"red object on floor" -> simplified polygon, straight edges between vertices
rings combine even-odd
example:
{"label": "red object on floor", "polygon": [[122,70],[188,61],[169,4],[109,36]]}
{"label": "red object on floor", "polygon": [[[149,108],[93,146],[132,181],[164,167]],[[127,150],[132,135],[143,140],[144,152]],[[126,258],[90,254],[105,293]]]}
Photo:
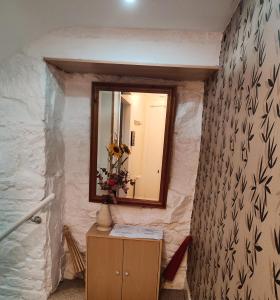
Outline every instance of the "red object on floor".
{"label": "red object on floor", "polygon": [[178,249],[173,256],[162,274],[165,279],[169,281],[173,281],[176,274],[183,259],[188,247],[192,242],[192,238],[191,236],[187,236]]}

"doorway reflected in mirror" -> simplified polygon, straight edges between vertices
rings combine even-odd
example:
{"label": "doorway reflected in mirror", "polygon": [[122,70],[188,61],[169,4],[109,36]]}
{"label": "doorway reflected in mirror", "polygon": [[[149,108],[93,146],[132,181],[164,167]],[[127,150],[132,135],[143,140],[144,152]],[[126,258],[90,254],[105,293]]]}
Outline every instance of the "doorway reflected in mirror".
{"label": "doorway reflected in mirror", "polygon": [[[122,165],[118,171],[124,170],[128,172],[130,178],[135,184],[129,185],[126,193],[121,188],[117,192],[117,197],[155,201],[159,201],[161,175],[166,117],[168,94],[108,91],[99,91],[99,106],[98,141],[97,168],[108,168],[108,159],[107,150],[108,144],[113,143],[117,145],[127,144],[130,150],[130,154]],[[97,195],[102,195],[102,191],[97,182]]]}

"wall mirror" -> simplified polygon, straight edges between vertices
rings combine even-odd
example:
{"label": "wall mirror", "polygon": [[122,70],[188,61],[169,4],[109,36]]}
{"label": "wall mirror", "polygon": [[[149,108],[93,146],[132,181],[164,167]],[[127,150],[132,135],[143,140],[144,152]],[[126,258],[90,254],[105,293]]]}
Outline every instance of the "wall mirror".
{"label": "wall mirror", "polygon": [[[120,176],[126,177],[126,188],[115,189],[114,193],[118,203],[165,208],[169,181],[172,142],[175,111],[175,87],[132,85],[105,83],[92,83],[91,147],[90,178],[90,201],[99,203],[104,192],[104,177],[103,171],[114,170],[113,182],[118,181]],[[122,152],[121,163],[116,163]],[[107,180],[105,185],[112,183]]]}

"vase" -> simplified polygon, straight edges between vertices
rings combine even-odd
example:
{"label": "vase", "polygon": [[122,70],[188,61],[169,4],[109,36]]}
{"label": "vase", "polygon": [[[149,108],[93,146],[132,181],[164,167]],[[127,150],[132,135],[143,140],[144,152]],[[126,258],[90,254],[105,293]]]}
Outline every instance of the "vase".
{"label": "vase", "polygon": [[109,204],[102,203],[98,212],[97,213],[96,218],[97,226],[97,230],[102,231],[110,231],[113,223],[111,214]]}

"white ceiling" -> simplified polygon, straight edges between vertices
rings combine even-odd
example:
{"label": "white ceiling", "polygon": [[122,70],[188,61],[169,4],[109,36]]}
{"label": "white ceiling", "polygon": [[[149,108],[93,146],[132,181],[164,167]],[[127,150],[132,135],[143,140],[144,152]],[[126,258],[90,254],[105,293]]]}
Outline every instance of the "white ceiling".
{"label": "white ceiling", "polygon": [[0,58],[17,50],[29,43],[33,40],[56,28],[79,26],[112,27],[138,28],[169,29],[195,31],[222,32],[225,28],[231,17],[239,1],[240,0],[133,0],[136,2],[128,4],[125,0],[0,0]]}

